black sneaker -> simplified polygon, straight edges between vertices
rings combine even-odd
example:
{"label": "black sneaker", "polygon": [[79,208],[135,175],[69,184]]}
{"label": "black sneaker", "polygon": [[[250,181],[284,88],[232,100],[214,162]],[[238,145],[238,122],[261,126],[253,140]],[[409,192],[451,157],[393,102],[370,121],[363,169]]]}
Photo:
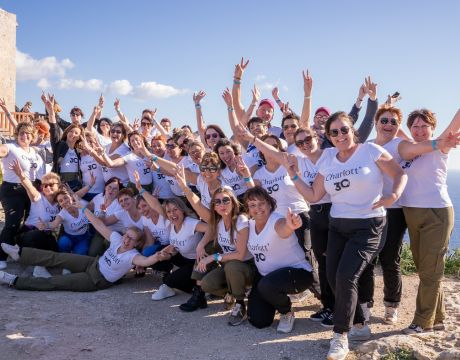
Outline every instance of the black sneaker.
{"label": "black sneaker", "polygon": [[333,314],[332,313],[330,309],[326,308],[322,308],[317,312],[313,314],[310,316],[310,320],[317,322],[321,322],[322,321],[329,316]]}
{"label": "black sneaker", "polygon": [[333,316],[332,312],[330,312],[329,316],[325,317],[321,322],[321,326],[322,326],[326,328],[332,328],[334,327]]}
{"label": "black sneaker", "polygon": [[205,296],[205,294],[199,286],[195,286],[193,290],[191,298],[185,303],[180,305],[180,309],[183,311],[187,312],[191,312],[195,311],[200,308],[203,309],[207,307],[207,302]]}

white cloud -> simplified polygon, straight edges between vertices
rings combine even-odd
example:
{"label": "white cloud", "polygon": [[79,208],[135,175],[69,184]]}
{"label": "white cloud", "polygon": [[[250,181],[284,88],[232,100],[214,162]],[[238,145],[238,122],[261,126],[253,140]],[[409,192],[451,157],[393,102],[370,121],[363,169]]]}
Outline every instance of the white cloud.
{"label": "white cloud", "polygon": [[71,60],[67,58],[59,61],[53,56],[45,57],[41,59],[35,59],[30,55],[17,50],[16,53],[16,76],[18,81],[35,80],[39,80],[50,77],[61,77],[65,76],[66,70],[73,68],[74,66]]}
{"label": "white cloud", "polygon": [[149,82],[143,82],[139,85],[137,85],[133,91],[133,96],[139,99],[160,98],[166,98],[177,95],[182,94],[188,91],[185,89],[177,89],[172,86],[160,84],[153,81]]}
{"label": "white cloud", "polygon": [[128,80],[114,80],[108,87],[108,91],[114,94],[119,95],[127,95],[131,93],[133,89],[133,87]]}
{"label": "white cloud", "polygon": [[268,82],[263,82],[265,83],[257,84],[257,85],[260,90],[270,90],[270,91],[276,86],[278,85],[276,84],[275,84]]}
{"label": "white cloud", "polygon": [[63,89],[82,89],[94,91],[99,91],[103,90],[104,85],[102,80],[98,79],[82,80],[78,80],[66,78],[64,78],[59,80],[57,84],[58,88]]}
{"label": "white cloud", "polygon": [[260,74],[261,75],[256,75],[255,80],[255,82],[259,82],[264,80],[266,79],[266,75]]}
{"label": "white cloud", "polygon": [[289,91],[288,87],[285,85],[283,85],[282,88],[282,90],[286,92]]}
{"label": "white cloud", "polygon": [[37,82],[37,86],[41,89],[44,90],[50,88],[51,86],[51,84],[48,79],[44,78],[42,78]]}

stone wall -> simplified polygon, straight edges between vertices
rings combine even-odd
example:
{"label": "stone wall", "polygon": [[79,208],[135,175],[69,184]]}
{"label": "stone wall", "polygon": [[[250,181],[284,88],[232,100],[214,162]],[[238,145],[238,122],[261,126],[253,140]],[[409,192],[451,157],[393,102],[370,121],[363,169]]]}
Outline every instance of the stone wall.
{"label": "stone wall", "polygon": [[16,15],[0,9],[0,87],[0,97],[5,99],[7,106],[10,111],[14,111],[16,86],[16,67],[15,63],[16,51],[16,28],[17,26]]}

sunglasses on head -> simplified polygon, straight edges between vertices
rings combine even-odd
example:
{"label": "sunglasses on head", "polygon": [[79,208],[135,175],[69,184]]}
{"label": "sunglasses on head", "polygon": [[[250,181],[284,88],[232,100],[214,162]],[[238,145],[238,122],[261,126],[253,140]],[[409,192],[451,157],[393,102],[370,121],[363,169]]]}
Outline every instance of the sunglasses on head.
{"label": "sunglasses on head", "polygon": [[398,125],[398,123],[397,119],[393,118],[389,119],[390,118],[382,117],[384,118],[380,118],[380,123],[384,125],[388,124],[389,123],[394,126]]}
{"label": "sunglasses on head", "polygon": [[283,130],[288,130],[289,128],[294,129],[296,129],[298,126],[296,124],[293,124],[289,125],[285,125],[283,126]]}
{"label": "sunglasses on head", "polygon": [[213,173],[217,172],[218,168],[219,167],[213,166],[200,166],[200,171],[203,172],[209,171],[209,172]]}
{"label": "sunglasses on head", "polygon": [[307,136],[302,140],[296,140],[295,142],[296,146],[301,147],[299,146],[305,145],[311,143],[311,142],[313,138],[314,137],[307,135],[309,136]]}
{"label": "sunglasses on head", "polygon": [[221,199],[215,199],[214,202],[215,205],[228,205],[231,201],[230,197],[224,197]]}
{"label": "sunglasses on head", "polygon": [[215,139],[219,137],[219,134],[217,133],[213,133],[209,134],[206,134],[206,139],[208,140],[212,138],[214,138]]}
{"label": "sunglasses on head", "polygon": [[332,137],[337,137],[339,134],[339,130],[341,134],[345,135],[349,133],[350,129],[351,128],[347,126],[343,126],[339,129],[330,129],[329,134]]}

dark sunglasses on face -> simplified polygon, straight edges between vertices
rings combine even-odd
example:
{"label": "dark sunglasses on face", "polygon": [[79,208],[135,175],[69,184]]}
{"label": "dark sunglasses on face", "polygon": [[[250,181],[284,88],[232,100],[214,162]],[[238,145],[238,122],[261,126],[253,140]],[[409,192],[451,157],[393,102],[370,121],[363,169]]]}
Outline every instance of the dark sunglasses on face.
{"label": "dark sunglasses on face", "polygon": [[210,134],[206,134],[206,139],[208,140],[212,138],[216,139],[217,137],[218,139],[219,135],[218,133],[214,133]]}
{"label": "dark sunglasses on face", "polygon": [[153,125],[149,122],[141,122],[141,126],[151,126]]}
{"label": "dark sunglasses on face", "polygon": [[343,126],[339,129],[330,129],[329,134],[332,137],[337,137],[339,134],[339,130],[341,134],[345,135],[349,133],[350,129],[351,128],[347,126]]}
{"label": "dark sunglasses on face", "polygon": [[80,116],[81,114],[77,112],[73,112],[69,114],[72,116]]}
{"label": "dark sunglasses on face", "polygon": [[190,141],[190,140],[189,138],[185,138],[179,146],[182,148],[187,145]]}
{"label": "dark sunglasses on face", "polygon": [[55,185],[58,185],[58,183],[43,183],[42,186],[43,188],[52,187]]}
{"label": "dark sunglasses on face", "polygon": [[312,136],[306,136],[303,140],[299,140],[295,141],[296,146],[300,147],[300,146],[308,144],[310,144],[313,138]]}
{"label": "dark sunglasses on face", "polygon": [[394,126],[398,125],[398,123],[397,119],[393,118],[389,119],[390,118],[382,117],[384,118],[380,118],[380,123],[383,125],[385,125],[389,123]]}
{"label": "dark sunglasses on face", "polygon": [[166,144],[166,148],[172,150],[170,149],[174,149],[178,146],[175,144]]}
{"label": "dark sunglasses on face", "polygon": [[231,201],[230,197],[224,197],[221,199],[215,199],[214,202],[215,205],[219,205],[223,204],[224,205],[228,205]]}
{"label": "dark sunglasses on face", "polygon": [[217,172],[218,168],[219,167],[213,166],[208,166],[210,167],[204,166],[200,166],[200,171],[203,172],[209,171],[209,172],[213,173]]}
{"label": "dark sunglasses on face", "polygon": [[112,129],[109,131],[113,134],[122,134],[122,130],[118,129]]}
{"label": "dark sunglasses on face", "polygon": [[285,125],[283,126],[283,130],[288,130],[289,128],[294,129],[296,129],[298,126],[296,124],[293,124],[289,125]]}

